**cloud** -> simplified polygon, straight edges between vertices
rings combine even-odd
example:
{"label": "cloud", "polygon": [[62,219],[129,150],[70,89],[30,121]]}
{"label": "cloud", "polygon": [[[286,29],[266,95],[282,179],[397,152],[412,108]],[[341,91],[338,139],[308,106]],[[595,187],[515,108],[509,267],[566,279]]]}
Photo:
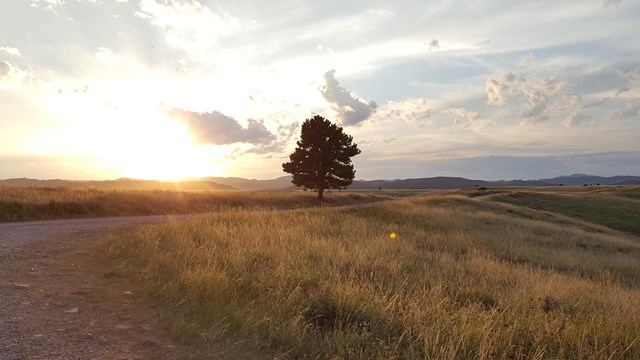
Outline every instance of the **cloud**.
{"label": "cloud", "polygon": [[50,10],[55,11],[55,8],[63,5],[66,3],[65,0],[33,0],[30,6],[35,8],[39,8],[41,7]]}
{"label": "cloud", "polygon": [[278,153],[278,154],[282,153],[299,132],[300,124],[297,122],[284,125],[279,125],[277,129],[277,139],[269,143],[262,143],[258,144],[245,152],[246,153],[267,154]]}
{"label": "cloud", "polygon": [[628,73],[626,75],[627,85],[628,86],[618,91],[619,92],[615,95],[618,95],[623,92],[627,92],[628,90],[627,89],[634,91],[639,96],[638,92],[640,89],[640,67],[639,67],[632,70]]}
{"label": "cloud", "polygon": [[529,53],[529,54],[520,58],[519,62],[519,66],[521,67],[525,67],[533,65],[536,61],[536,55],[533,53]]}
{"label": "cloud", "polygon": [[438,176],[460,176],[472,179],[494,180],[531,179],[539,179],[548,178],[575,173],[583,173],[603,176],[626,175],[637,175],[640,162],[640,152],[608,152],[604,153],[591,153],[543,156],[523,156],[497,155],[472,157],[423,159],[415,158],[392,158],[380,160],[359,160],[361,165],[358,172],[362,178],[378,178],[378,168],[383,168],[394,173],[394,177],[399,178]]}
{"label": "cloud", "polygon": [[527,82],[523,76],[514,74],[510,72],[499,72],[486,80],[487,104],[492,105],[504,105],[514,96],[522,83]]}
{"label": "cloud", "polygon": [[203,5],[197,0],[167,0],[160,2],[156,0],[140,0],[140,10],[135,13],[138,17],[148,20],[153,25],[163,30],[166,43],[174,47],[184,50],[193,55],[200,55],[216,46],[219,39],[235,32],[239,27],[239,19],[224,11],[215,11]]}
{"label": "cloud", "polygon": [[362,100],[355,97],[339,84],[335,77],[335,70],[330,70],[324,74],[325,84],[319,89],[325,99],[338,114],[339,122],[346,126],[355,125],[369,118],[374,113],[377,106],[376,102],[370,101]]}
{"label": "cloud", "polygon": [[441,113],[452,116],[454,118],[454,122],[453,126],[456,127],[469,128],[478,130],[486,126],[486,123],[482,119],[477,112],[472,111],[462,108],[450,108],[442,111]]}
{"label": "cloud", "polygon": [[361,146],[368,145],[375,145],[377,146],[381,144],[388,144],[398,139],[394,137],[388,138],[383,135],[377,135],[379,136],[370,137],[364,140],[360,140],[358,144]]}
{"label": "cloud", "polygon": [[21,70],[14,66],[10,63],[6,61],[0,61],[0,90],[6,90],[15,88],[19,86],[28,76],[28,72]]}
{"label": "cloud", "polygon": [[422,98],[415,99],[400,101],[390,101],[379,111],[389,118],[398,118],[403,120],[409,124],[418,127],[423,127],[433,125],[432,117],[433,112],[426,99]]}
{"label": "cloud", "polygon": [[640,102],[637,98],[636,100],[629,101],[623,106],[625,107],[618,108],[607,113],[607,120],[620,120],[634,117],[638,116],[640,108]]}
{"label": "cloud", "polygon": [[97,49],[95,55],[96,59],[101,63],[105,65],[111,65],[121,63],[123,60],[122,56],[116,54],[110,49],[105,47],[101,47]]}
{"label": "cloud", "polygon": [[249,119],[247,123],[247,127],[243,128],[237,121],[217,111],[205,113],[192,112],[176,108],[164,109],[170,116],[182,122],[188,126],[191,134],[195,140],[203,144],[213,144],[218,145],[238,143],[262,144],[269,143],[275,140],[275,136],[267,130],[262,121],[258,121]]}
{"label": "cloud", "polygon": [[621,0],[604,0],[603,5],[604,7],[618,5],[623,1]]}
{"label": "cloud", "polygon": [[[513,102],[512,106],[519,110],[519,117],[522,124],[538,124],[546,121],[554,115],[568,108],[574,96],[566,91],[567,82],[553,75],[547,76],[543,74],[522,72],[518,73],[501,71],[493,75],[486,80],[487,104],[492,105],[504,105]],[[571,105],[572,109],[579,107],[580,103]],[[523,105],[522,100],[527,101]]]}
{"label": "cloud", "polygon": [[578,111],[574,111],[568,116],[564,119],[563,124],[566,127],[573,127],[577,126],[584,120],[589,118],[589,116],[585,115],[582,113]]}
{"label": "cloud", "polygon": [[16,56],[20,56],[21,54],[19,50],[19,49],[12,47],[0,47],[0,52],[4,52],[10,55]]}
{"label": "cloud", "polygon": [[436,49],[440,47],[438,39],[433,39],[429,44],[429,49],[430,51],[434,49]]}

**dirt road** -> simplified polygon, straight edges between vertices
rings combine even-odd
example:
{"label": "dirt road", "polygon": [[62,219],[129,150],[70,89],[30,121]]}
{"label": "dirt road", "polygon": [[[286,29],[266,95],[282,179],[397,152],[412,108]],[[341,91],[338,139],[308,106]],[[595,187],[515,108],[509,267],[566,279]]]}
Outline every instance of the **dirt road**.
{"label": "dirt road", "polygon": [[[100,254],[93,254],[87,244],[115,226],[129,225],[169,220],[167,216],[130,217],[64,220],[0,224],[0,360],[35,359],[161,359],[216,358],[215,354],[200,355],[187,346],[177,343],[166,335],[165,331],[153,316],[153,311],[131,285],[116,277],[85,270],[90,262],[100,258]],[[228,358],[233,346],[224,347],[220,351],[219,358]],[[187,215],[172,218],[187,219],[195,216]]]}

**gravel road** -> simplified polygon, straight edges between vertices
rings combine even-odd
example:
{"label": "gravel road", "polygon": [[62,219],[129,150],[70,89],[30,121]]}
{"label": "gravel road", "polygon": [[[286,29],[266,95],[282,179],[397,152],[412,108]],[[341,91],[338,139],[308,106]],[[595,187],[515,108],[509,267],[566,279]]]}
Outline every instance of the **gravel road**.
{"label": "gravel road", "polygon": [[[161,329],[145,323],[136,323],[136,313],[149,310],[132,289],[117,279],[109,279],[86,270],[78,264],[66,263],[66,259],[88,258],[89,254],[83,246],[113,227],[165,221],[172,219],[189,219],[198,215],[182,215],[178,216],[144,216],[41,221],[0,224],[0,360],[39,359],[161,359],[187,358],[183,348],[165,335]],[[78,249],[84,249],[84,255],[77,256]]]}
{"label": "gravel road", "polygon": [[0,223],[0,256],[9,250],[18,246],[27,244],[37,240],[48,239],[84,231],[92,230],[102,230],[114,227],[114,226],[166,221],[170,219],[187,219],[195,217],[199,215],[176,215],[174,216],[140,216],[118,217],[96,218],[74,219],[4,223]]}

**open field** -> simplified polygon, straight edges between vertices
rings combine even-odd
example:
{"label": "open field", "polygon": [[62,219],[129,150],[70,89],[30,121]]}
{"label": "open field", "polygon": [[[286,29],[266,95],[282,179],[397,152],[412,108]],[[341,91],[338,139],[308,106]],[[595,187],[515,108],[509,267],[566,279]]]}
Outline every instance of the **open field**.
{"label": "open field", "polygon": [[[210,343],[229,336],[254,342],[281,358],[359,359],[480,358],[546,359],[551,358],[640,359],[640,240],[635,216],[640,212],[640,202],[634,201],[638,188],[586,190],[505,189],[491,196],[477,196],[469,191],[446,195],[433,194],[375,207],[344,209],[319,208],[284,213],[236,209],[190,221],[151,225],[113,233],[97,243],[95,252],[109,254],[106,275],[127,278],[139,284],[154,304],[163,304],[161,315],[172,333],[183,341]],[[613,223],[604,215],[609,207],[616,213],[619,221]]]}
{"label": "open field", "polygon": [[[314,193],[265,191],[209,191],[125,190],[100,190],[91,188],[43,187],[24,187],[0,186],[0,222],[115,216],[156,215],[203,213],[233,209],[282,209],[314,207],[318,205]],[[368,191],[350,192],[342,191],[328,193],[323,206],[332,206],[349,205],[387,200],[415,195],[420,191]]]}

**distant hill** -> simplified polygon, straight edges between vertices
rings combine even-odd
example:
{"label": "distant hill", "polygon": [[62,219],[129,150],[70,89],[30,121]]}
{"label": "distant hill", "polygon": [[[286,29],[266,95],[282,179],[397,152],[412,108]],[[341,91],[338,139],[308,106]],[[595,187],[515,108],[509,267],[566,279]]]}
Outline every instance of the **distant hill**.
{"label": "distant hill", "polygon": [[590,184],[597,185],[595,184],[606,185],[640,185],[640,177],[636,176],[619,176],[605,177],[582,174],[571,174],[573,175],[563,176],[547,179],[537,180],[552,185],[559,185],[559,184],[571,186]]}
{"label": "distant hill", "polygon": [[287,189],[293,186],[291,176],[283,176],[275,179],[265,180],[248,179],[236,177],[209,177],[202,179],[229,186],[241,190],[280,190]]}
{"label": "distant hill", "polygon": [[11,186],[34,187],[59,187],[82,188],[93,188],[103,190],[176,190],[176,189],[193,191],[216,190],[237,190],[236,188],[226,185],[210,181],[197,180],[193,181],[177,182],[166,182],[151,180],[124,179],[97,181],[82,181],[54,179],[50,180],[42,180],[23,178],[0,180],[0,185]]}
{"label": "distant hill", "polygon": [[[166,182],[150,180],[142,180],[123,178],[115,180],[95,181],[80,181],[53,179],[49,180],[26,179],[28,178],[0,180],[0,185],[19,186],[52,187],[59,187],[94,188],[108,190],[114,189],[131,190],[173,190],[178,189],[192,191],[217,190],[293,190],[300,189],[291,183],[291,176],[283,176],[278,178],[266,180],[248,179],[236,177],[210,177],[177,182]],[[496,181],[474,180],[458,177],[438,177],[384,180],[355,180],[349,189],[452,189],[495,186],[557,186],[561,184],[566,186],[595,185],[640,185],[640,176],[621,176],[605,177],[582,174],[574,174],[554,178],[534,180],[506,180]]]}
{"label": "distant hill", "polygon": [[353,189],[376,189],[380,188],[387,189],[452,189],[465,188],[479,186],[490,186],[494,184],[481,180],[471,180],[459,177],[432,177],[430,178],[400,179],[394,180],[375,180],[369,181],[361,180],[357,180],[348,188]]}
{"label": "distant hill", "polygon": [[503,180],[497,181],[493,181],[490,183],[494,186],[551,186],[551,184],[538,180],[522,180],[519,179],[515,180],[509,180],[507,181]]}

